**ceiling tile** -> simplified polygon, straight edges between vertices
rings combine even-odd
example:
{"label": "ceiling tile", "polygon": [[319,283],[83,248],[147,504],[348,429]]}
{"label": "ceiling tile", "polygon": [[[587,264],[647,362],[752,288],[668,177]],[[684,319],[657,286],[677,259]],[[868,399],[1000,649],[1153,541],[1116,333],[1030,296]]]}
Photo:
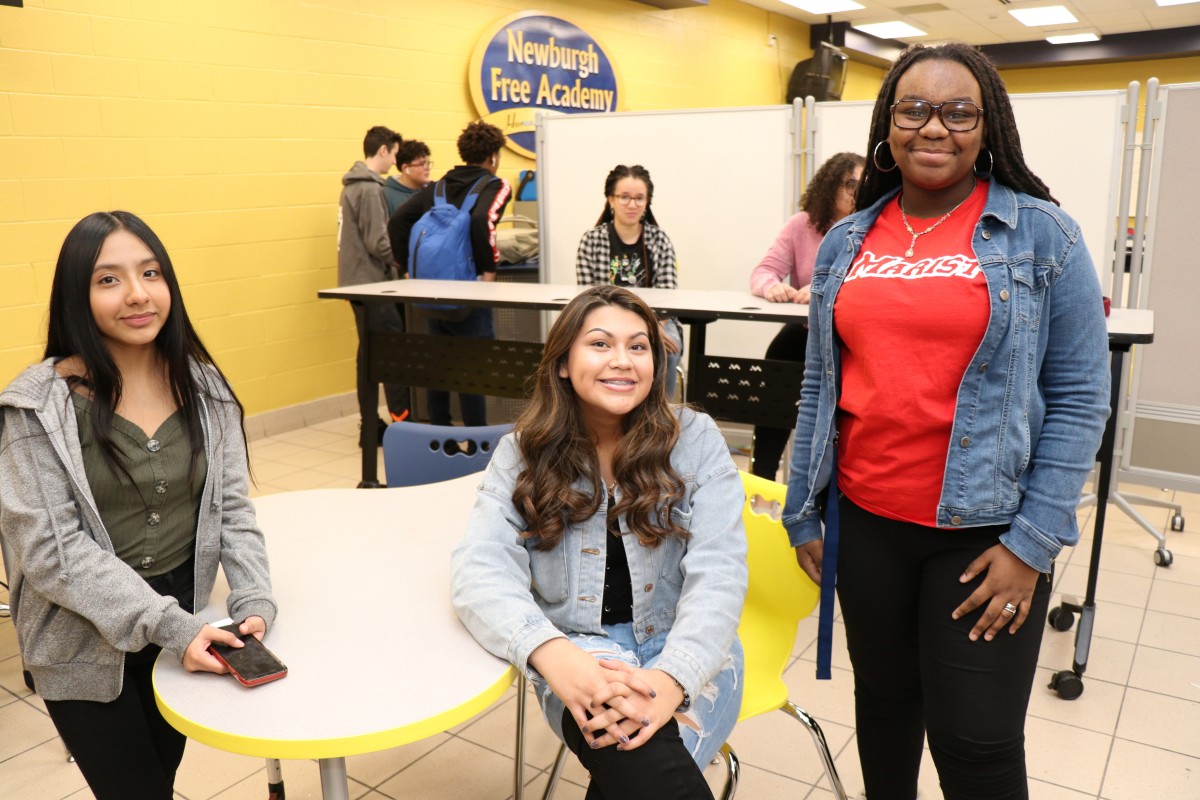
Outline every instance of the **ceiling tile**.
{"label": "ceiling tile", "polygon": [[[1200,3],[1189,5],[1160,8],[1151,0],[1015,0],[1009,5],[996,0],[857,0],[867,7],[861,10],[831,15],[834,21],[855,24],[901,20],[926,31],[928,35],[905,41],[937,41],[957,39],[976,45],[1040,41],[1048,34],[1096,30],[1102,37],[1121,33],[1142,32],[1200,25]],[[1023,25],[1007,13],[1007,9],[1054,4],[1066,5],[1079,20],[1076,24],[1032,28]],[[808,14],[776,0],[743,0],[749,4],[814,25],[825,23],[827,17]],[[929,10],[930,5],[946,7],[944,11]]]}

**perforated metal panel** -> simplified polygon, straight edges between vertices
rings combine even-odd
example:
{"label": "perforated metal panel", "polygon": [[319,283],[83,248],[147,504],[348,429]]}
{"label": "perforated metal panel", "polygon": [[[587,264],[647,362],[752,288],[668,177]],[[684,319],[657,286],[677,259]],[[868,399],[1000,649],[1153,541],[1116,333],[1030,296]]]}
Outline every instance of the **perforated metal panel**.
{"label": "perforated metal panel", "polygon": [[[426,340],[436,338],[463,346],[469,340],[446,337],[427,337],[423,340],[406,344],[406,348],[416,348],[421,352],[400,354],[398,341],[376,333],[378,360],[372,352],[371,363],[394,369],[405,363],[414,367],[420,364],[424,376],[438,376],[438,385],[420,384],[408,378],[414,387],[435,388],[487,395],[487,418],[489,425],[515,421],[525,406],[525,393],[512,388],[513,384],[523,387],[525,377],[533,372],[540,358],[542,337],[540,311],[499,307],[492,310],[497,342],[532,344],[537,348],[525,372],[518,375],[504,371],[502,352],[512,354],[513,350],[476,349],[471,347],[442,346],[443,342],[431,342]],[[497,272],[497,281],[507,283],[538,283],[538,268],[536,263],[502,266]],[[413,404],[415,419],[429,420],[427,394],[419,388],[413,388]],[[457,395],[451,395],[451,413],[456,420],[462,420]],[[491,370],[499,370],[490,378],[485,380],[475,373],[482,365]],[[484,381],[478,385],[486,388],[459,388],[463,381]],[[471,365],[470,374],[465,374],[464,363]],[[424,324],[418,320],[416,329],[421,330]],[[463,363],[462,358],[474,359]],[[410,304],[409,313],[415,312]],[[452,375],[453,381],[446,380]]]}
{"label": "perforated metal panel", "polygon": [[789,427],[795,422],[803,374],[803,364],[787,361],[740,359],[706,355],[698,380],[699,385],[688,386],[688,401],[717,419],[750,424],[761,424]]}
{"label": "perforated metal panel", "polygon": [[382,382],[406,380],[415,387],[429,388],[518,399],[524,398],[525,380],[536,368],[541,356],[541,343],[490,340],[423,334],[400,334],[379,332],[374,335],[370,362],[372,374],[379,376]]}

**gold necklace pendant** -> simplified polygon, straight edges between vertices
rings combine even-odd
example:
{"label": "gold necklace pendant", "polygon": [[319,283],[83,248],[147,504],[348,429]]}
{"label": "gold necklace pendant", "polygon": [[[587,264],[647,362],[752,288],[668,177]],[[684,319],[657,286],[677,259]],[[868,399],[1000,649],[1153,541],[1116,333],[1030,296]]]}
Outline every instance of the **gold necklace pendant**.
{"label": "gold necklace pendant", "polygon": [[976,178],[971,191],[957,204],[943,215],[935,222],[923,231],[915,232],[908,220],[903,204],[903,194],[900,195],[897,201],[904,225],[907,231],[912,237],[909,248],[905,251],[905,257],[909,258],[913,257],[916,243],[919,237],[930,233],[947,219],[972,196],[979,180]]}

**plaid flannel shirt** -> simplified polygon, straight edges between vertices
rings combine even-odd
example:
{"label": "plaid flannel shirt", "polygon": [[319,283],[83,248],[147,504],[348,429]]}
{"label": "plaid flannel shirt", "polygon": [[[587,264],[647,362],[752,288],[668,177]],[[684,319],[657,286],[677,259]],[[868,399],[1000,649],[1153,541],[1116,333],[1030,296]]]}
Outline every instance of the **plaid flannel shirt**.
{"label": "plaid flannel shirt", "polygon": [[[605,223],[586,232],[581,239],[578,247],[576,268],[578,285],[600,285],[611,283],[610,264],[610,247],[608,227]],[[678,285],[675,251],[669,237],[657,226],[645,224],[643,235],[647,256],[652,266],[653,288],[677,289]]]}

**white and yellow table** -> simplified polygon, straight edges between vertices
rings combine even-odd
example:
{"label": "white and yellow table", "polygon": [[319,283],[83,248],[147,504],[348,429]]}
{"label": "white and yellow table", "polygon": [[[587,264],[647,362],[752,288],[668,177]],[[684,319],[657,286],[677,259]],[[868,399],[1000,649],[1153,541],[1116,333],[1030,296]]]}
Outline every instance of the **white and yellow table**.
{"label": "white and yellow table", "polygon": [[[478,474],[438,484],[382,490],[328,489],[275,494],[256,499],[259,522],[266,537],[279,616],[264,641],[290,668],[286,679],[247,689],[228,676],[185,672],[178,657],[165,652],[156,665],[153,684],[164,718],[190,738],[221,750],[266,758],[319,759],[323,796],[329,800],[348,797],[345,757],[395,747],[442,732],[478,714],[502,695],[517,674],[510,664],[483,651],[457,619],[450,603],[450,553],[464,531],[479,478]],[[208,607],[198,613],[208,621],[224,618],[227,588],[220,582]]]}

